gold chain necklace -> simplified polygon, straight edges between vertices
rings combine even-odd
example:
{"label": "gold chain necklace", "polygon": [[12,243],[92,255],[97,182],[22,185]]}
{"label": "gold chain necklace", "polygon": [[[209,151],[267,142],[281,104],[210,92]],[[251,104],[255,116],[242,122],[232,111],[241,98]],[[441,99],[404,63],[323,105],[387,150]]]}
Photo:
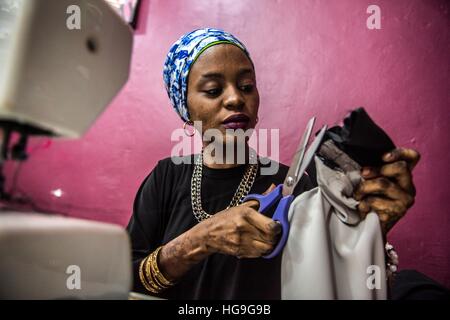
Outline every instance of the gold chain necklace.
{"label": "gold chain necklace", "polygon": [[[192,207],[194,215],[198,222],[200,222],[211,217],[211,215],[204,211],[202,207],[201,198],[201,182],[202,178],[203,156],[203,151],[197,159],[195,163],[191,181],[191,199]],[[230,203],[226,209],[239,205],[242,201],[248,194],[252,187],[255,180],[258,167],[258,162],[255,164],[248,164],[243,177]]]}

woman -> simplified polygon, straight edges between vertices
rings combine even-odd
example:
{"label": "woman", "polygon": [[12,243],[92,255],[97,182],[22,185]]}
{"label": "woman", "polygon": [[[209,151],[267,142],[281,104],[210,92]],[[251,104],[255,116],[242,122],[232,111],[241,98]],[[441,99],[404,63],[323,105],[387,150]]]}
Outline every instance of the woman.
{"label": "woman", "polygon": [[[225,153],[220,157],[215,154],[206,153],[183,159],[185,163],[176,165],[171,158],[161,160],[142,184],[136,196],[133,215],[128,226],[133,249],[134,290],[168,298],[189,299],[280,299],[280,255],[274,259],[255,259],[268,253],[273,249],[280,231],[280,226],[267,216],[258,212],[253,202],[239,204],[240,199],[248,193],[262,193],[269,190],[272,186],[283,182],[288,168],[281,164],[275,175],[261,175],[261,168],[274,164],[253,159],[245,139],[244,145],[246,164],[239,164],[236,157],[231,157]],[[164,81],[173,106],[187,126],[196,123],[201,134],[212,129],[219,130],[222,136],[215,143],[231,144],[237,141],[235,136],[230,135],[227,129],[253,129],[258,121],[259,94],[257,88],[254,66],[244,45],[232,35],[223,31],[209,28],[196,30],[181,37],[170,49],[164,68]],[[362,174],[366,179],[355,192],[355,197],[361,201],[359,207],[362,216],[372,209],[378,213],[385,235],[413,203],[415,194],[411,171],[420,158],[416,151],[408,149],[397,149],[384,156],[385,165],[381,168],[364,168]],[[298,194],[311,188],[316,184],[305,175],[296,190]],[[208,147],[209,142],[204,142],[204,148]]]}

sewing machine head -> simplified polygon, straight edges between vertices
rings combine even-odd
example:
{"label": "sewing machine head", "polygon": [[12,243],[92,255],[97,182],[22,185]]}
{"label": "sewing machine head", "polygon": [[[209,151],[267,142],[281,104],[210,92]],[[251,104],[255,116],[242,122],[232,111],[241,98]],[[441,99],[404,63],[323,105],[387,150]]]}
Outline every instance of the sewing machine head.
{"label": "sewing machine head", "polygon": [[31,134],[45,134],[68,137],[79,137],[85,133],[122,87],[128,79],[132,46],[132,31],[128,24],[120,18],[112,8],[104,1],[61,0],[0,0],[0,124],[25,128]]}

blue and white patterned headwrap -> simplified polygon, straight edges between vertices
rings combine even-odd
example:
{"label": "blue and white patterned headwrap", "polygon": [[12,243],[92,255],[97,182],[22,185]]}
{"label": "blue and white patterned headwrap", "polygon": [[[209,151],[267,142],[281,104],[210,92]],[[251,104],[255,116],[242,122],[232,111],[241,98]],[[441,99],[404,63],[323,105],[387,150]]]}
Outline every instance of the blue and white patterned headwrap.
{"label": "blue and white patterned headwrap", "polygon": [[250,59],[248,51],[240,41],[232,35],[222,30],[209,28],[198,29],[184,35],[173,44],[168,54],[164,64],[163,77],[166,89],[172,104],[176,111],[184,121],[190,120],[187,104],[187,82],[190,69],[200,54],[208,48],[216,44],[227,43],[235,45],[242,49]]}

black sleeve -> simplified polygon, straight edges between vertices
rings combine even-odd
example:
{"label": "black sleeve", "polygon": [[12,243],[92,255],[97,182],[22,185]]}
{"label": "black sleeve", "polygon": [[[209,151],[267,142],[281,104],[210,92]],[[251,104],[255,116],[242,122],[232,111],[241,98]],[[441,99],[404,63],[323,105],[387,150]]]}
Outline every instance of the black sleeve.
{"label": "black sleeve", "polygon": [[450,300],[450,290],[427,276],[415,270],[403,270],[398,272],[395,276],[391,290],[391,299],[395,300]]}
{"label": "black sleeve", "polygon": [[132,216],[127,227],[132,248],[133,291],[137,292],[148,293],[141,283],[139,276],[139,266],[142,260],[153,251],[161,244],[163,231],[162,220],[162,214],[164,205],[161,193],[157,191],[162,187],[162,179],[160,162],[147,177],[146,177],[138,190],[134,202]]}

